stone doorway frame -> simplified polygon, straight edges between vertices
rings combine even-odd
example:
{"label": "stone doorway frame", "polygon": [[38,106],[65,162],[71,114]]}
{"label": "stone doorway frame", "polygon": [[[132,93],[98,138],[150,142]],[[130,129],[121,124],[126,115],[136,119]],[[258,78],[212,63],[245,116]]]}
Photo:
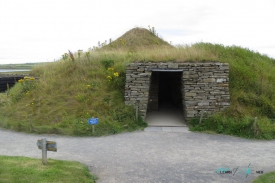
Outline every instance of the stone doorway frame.
{"label": "stone doorway frame", "polygon": [[229,84],[229,63],[209,62],[202,63],[178,62],[177,63],[171,62],[161,63],[163,62],[156,62],[148,63],[131,63],[126,66],[125,100],[125,105],[133,105],[137,107],[143,120],[145,120],[149,99],[149,93],[151,85],[151,81],[152,71],[161,70],[173,70],[182,69],[182,95],[184,110],[184,115],[188,119],[198,116],[203,112],[211,114],[215,112],[223,110],[230,105]]}
{"label": "stone doorway frame", "polygon": [[[183,69],[152,69],[152,72],[150,80],[149,95],[149,99],[147,108],[147,112],[156,111],[160,110],[159,109],[160,100],[159,96],[160,90],[159,85],[160,87],[161,80],[160,78],[163,73],[180,73],[181,75],[179,78],[181,80],[182,75],[183,71]],[[181,99],[183,96],[183,91],[181,90],[183,83],[180,81],[180,93]],[[180,102],[181,104],[183,103],[181,102]],[[183,108],[185,107],[183,106],[182,106]]]}

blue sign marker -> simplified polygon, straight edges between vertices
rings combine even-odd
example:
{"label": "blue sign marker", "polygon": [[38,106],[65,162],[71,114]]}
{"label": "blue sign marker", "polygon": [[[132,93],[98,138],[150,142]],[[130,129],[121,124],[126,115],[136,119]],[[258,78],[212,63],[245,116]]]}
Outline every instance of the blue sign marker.
{"label": "blue sign marker", "polygon": [[88,120],[88,124],[93,125],[98,124],[98,118],[89,118]]}

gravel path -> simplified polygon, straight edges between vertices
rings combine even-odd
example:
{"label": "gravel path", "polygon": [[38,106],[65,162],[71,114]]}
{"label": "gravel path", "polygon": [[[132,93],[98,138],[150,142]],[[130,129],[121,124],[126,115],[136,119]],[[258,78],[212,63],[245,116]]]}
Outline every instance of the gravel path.
{"label": "gravel path", "polygon": [[[255,170],[266,172],[275,171],[275,141],[261,141],[249,140],[223,135],[214,135],[188,132],[150,132],[140,131],[109,136],[101,137],[73,137],[50,135],[39,135],[14,132],[8,130],[0,129],[0,155],[21,156],[41,158],[41,152],[36,145],[37,140],[43,138],[57,142],[58,152],[48,152],[48,158],[67,160],[74,160],[88,165],[91,171],[99,177],[98,183],[122,183],[139,182],[143,183],[158,182],[192,182],[197,183],[204,182],[250,182],[259,175]],[[219,174],[215,171],[222,167],[228,167],[232,174]],[[249,164],[253,174],[248,174],[247,178],[245,173]],[[238,171],[234,173],[233,169],[238,167]]]}

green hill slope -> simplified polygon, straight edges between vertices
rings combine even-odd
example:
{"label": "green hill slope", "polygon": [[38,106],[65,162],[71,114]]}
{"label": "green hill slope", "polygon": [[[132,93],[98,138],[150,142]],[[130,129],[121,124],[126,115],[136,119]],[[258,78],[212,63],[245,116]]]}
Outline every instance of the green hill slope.
{"label": "green hill slope", "polygon": [[[38,133],[56,133],[74,135],[104,135],[136,130],[145,126],[140,119],[135,120],[135,111],[133,107],[124,105],[125,65],[135,61],[150,62],[167,61],[185,61],[200,62],[211,61],[228,62],[230,66],[230,85],[231,105],[228,110],[203,120],[203,124],[198,124],[198,120],[191,120],[192,130],[205,131],[209,130],[222,133],[252,138],[275,138],[275,126],[272,119],[275,119],[275,74],[275,60],[255,52],[235,46],[228,47],[206,43],[198,43],[190,46],[188,45],[172,47],[146,29],[136,29],[128,32],[110,44],[88,52],[74,55],[74,59],[68,57],[55,62],[37,66],[33,68],[31,75],[40,79],[27,78],[19,82],[9,92],[9,97],[2,96],[0,103],[0,126],[21,131],[30,131]],[[87,119],[93,117],[99,117],[99,123],[96,127],[95,134],[92,134],[91,126],[87,125]],[[141,35],[148,35],[159,41],[159,45],[149,41],[142,46],[143,39]],[[253,128],[253,120],[256,115],[259,122]],[[135,42],[141,42],[137,47]]]}
{"label": "green hill slope", "polygon": [[130,51],[136,51],[140,49],[148,48],[150,49],[155,48],[166,47],[171,48],[172,46],[161,38],[157,37],[155,31],[150,31],[146,29],[142,28],[135,28],[128,31],[120,37],[114,41],[109,41],[109,44],[105,45],[100,49],[105,50],[115,50],[120,49]]}
{"label": "green hill slope", "polygon": [[[230,63],[230,71],[229,75],[230,81],[229,85],[230,89],[231,105],[229,109],[221,113],[212,116],[205,120],[204,120],[203,124],[198,124],[199,120],[195,119],[191,122],[194,126],[190,128],[193,130],[203,131],[208,130],[226,134],[234,135],[251,138],[275,139],[275,74],[275,60],[266,56],[240,47],[234,46],[227,47],[220,45],[215,45],[208,43],[200,43],[193,45],[199,49],[203,48],[207,49],[209,53],[216,55],[220,61]],[[255,121],[255,117],[257,117],[256,123]]]}

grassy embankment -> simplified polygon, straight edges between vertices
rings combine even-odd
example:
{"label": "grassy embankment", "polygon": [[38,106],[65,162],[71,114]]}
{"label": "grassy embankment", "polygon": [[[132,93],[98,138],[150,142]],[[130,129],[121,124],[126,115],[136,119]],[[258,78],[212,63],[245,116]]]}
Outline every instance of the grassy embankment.
{"label": "grassy embankment", "polygon": [[[261,55],[250,50],[234,46],[229,47],[225,47],[221,45],[215,45],[202,43],[197,45],[199,47],[203,47],[211,53],[215,54],[221,62],[226,62],[230,64],[230,71],[229,75],[230,83],[229,85],[230,89],[231,105],[229,109],[206,119],[205,119],[201,125],[198,124],[199,120],[197,119],[192,120],[191,124],[193,124],[192,130],[205,131],[207,130],[225,134],[241,136],[246,138],[275,139],[275,91],[275,60],[263,55]],[[257,123],[254,125],[254,117],[258,118]]]}
{"label": "grassy embankment", "polygon": [[41,160],[37,159],[22,157],[0,156],[0,183],[24,183],[29,182],[27,183],[48,182],[61,182],[72,183],[79,182],[94,183],[98,177],[90,174],[88,167],[78,162],[65,161],[48,159],[48,165],[42,165]]}
{"label": "grassy embankment", "polygon": [[[39,80],[25,79],[10,90],[10,96],[1,99],[0,126],[20,131],[31,131],[39,133],[56,133],[74,135],[102,135],[118,133],[124,131],[132,131],[144,126],[143,122],[135,120],[135,113],[133,107],[124,105],[125,64],[136,61],[145,62],[165,62],[169,61],[178,62],[226,62],[230,64],[230,88],[231,106],[225,111],[203,120],[202,124],[198,124],[197,118],[191,121],[190,129],[200,131],[211,131],[250,138],[269,139],[275,139],[275,125],[271,119],[275,119],[275,60],[255,52],[235,46],[229,47],[207,43],[199,43],[191,45],[184,45],[172,46],[160,39],[153,33],[145,29],[133,29],[114,41],[84,53],[80,52],[75,54],[73,59],[68,55],[63,55],[63,59],[56,62],[34,67],[30,74],[39,78]],[[96,134],[91,134],[91,126],[86,125],[89,117],[99,117],[99,123],[96,127]],[[257,124],[253,125],[254,117],[258,117]]]}

